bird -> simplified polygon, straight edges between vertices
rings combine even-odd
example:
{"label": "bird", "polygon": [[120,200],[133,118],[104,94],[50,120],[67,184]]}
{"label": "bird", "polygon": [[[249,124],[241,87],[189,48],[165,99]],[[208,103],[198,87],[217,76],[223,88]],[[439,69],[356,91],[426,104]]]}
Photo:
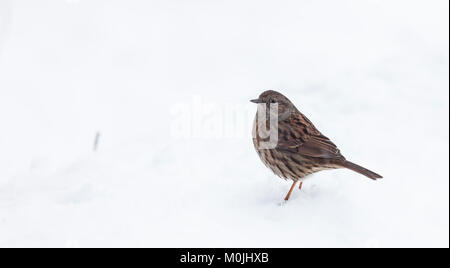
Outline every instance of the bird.
{"label": "bird", "polygon": [[373,180],[381,179],[382,176],[361,166],[347,160],[333,142],[319,131],[307,117],[299,111],[289,99],[279,92],[272,90],[267,90],[260,94],[258,98],[250,101],[258,105],[257,112],[253,124],[253,129],[252,138],[254,147],[262,162],[278,176],[286,180],[292,180],[293,182],[284,200],[288,201],[295,186],[300,181],[299,188],[301,190],[304,179],[311,174],[324,170],[346,168],[361,174]]}

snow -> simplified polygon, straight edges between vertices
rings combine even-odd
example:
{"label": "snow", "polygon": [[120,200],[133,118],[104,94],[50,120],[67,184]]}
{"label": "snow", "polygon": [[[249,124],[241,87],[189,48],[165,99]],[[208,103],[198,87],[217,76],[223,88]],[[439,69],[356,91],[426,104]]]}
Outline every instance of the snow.
{"label": "snow", "polygon": [[[0,5],[0,247],[449,247],[449,56],[448,1],[308,1],[167,1],[1,0]],[[306,180],[301,191],[295,190],[289,202],[281,202],[291,184],[277,177],[261,163],[251,143],[251,122],[256,109],[249,101],[265,89],[279,90],[291,99],[321,131],[336,143],[347,158],[384,176],[383,180],[375,182],[348,170],[323,171]],[[97,131],[101,134],[97,152],[92,151]]]}

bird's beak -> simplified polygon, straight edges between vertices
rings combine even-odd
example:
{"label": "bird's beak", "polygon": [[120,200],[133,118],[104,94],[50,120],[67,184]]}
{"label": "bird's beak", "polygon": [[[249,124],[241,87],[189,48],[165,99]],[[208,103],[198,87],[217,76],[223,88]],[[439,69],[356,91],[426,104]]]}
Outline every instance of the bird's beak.
{"label": "bird's beak", "polygon": [[259,99],[254,99],[249,101],[252,101],[250,102],[257,103],[263,103],[263,101]]}

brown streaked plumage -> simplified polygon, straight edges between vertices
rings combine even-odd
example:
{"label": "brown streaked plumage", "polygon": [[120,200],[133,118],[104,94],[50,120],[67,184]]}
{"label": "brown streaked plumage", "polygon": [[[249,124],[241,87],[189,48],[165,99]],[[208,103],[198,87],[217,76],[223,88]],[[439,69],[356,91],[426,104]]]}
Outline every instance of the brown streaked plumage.
{"label": "brown streaked plumage", "polygon": [[[288,200],[293,189],[298,180],[300,183],[299,189],[301,188],[303,178],[311,174],[319,171],[328,169],[347,168],[375,180],[383,177],[365,168],[346,160],[334,143],[315,128],[311,121],[299,111],[291,101],[283,95],[273,90],[269,90],[262,93],[259,98],[251,101],[266,108],[266,119],[259,120],[257,112],[254,123],[253,142],[256,150],[263,163],[281,178],[293,180],[293,184],[284,200]],[[269,117],[271,104],[276,104],[278,108],[278,139],[272,147],[265,147],[262,145],[270,139],[269,137],[264,138],[260,137],[259,131],[265,127],[267,131],[270,125]]]}

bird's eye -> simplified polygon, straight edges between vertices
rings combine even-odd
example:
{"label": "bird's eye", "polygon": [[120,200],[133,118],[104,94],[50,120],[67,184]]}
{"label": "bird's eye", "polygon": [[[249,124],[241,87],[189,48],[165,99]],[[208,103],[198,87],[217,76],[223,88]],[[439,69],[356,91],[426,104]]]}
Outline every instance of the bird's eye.
{"label": "bird's eye", "polygon": [[270,103],[276,103],[276,101],[272,99],[271,98]]}

